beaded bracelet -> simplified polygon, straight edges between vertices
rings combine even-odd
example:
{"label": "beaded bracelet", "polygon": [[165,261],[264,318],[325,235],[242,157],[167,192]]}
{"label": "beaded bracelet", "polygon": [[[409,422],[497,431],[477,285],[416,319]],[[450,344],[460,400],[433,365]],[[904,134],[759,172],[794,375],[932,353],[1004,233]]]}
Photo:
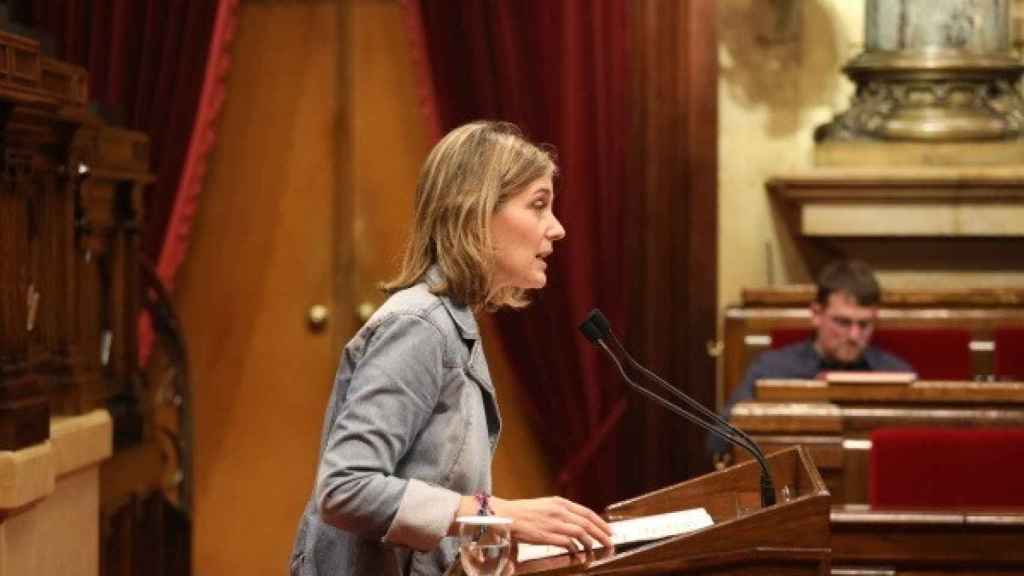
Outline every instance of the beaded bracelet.
{"label": "beaded bracelet", "polygon": [[479,507],[478,515],[485,516],[493,515],[493,510],[491,509],[489,501],[490,495],[485,492],[479,492],[474,495]]}

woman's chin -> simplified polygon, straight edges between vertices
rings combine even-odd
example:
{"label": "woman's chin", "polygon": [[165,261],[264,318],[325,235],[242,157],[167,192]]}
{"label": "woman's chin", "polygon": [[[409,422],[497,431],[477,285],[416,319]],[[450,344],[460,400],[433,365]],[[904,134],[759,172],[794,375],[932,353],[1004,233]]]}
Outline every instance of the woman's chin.
{"label": "woman's chin", "polygon": [[516,280],[503,284],[506,286],[510,286],[524,290],[534,290],[544,288],[547,283],[547,278],[546,273],[537,271],[531,274],[521,276]]}

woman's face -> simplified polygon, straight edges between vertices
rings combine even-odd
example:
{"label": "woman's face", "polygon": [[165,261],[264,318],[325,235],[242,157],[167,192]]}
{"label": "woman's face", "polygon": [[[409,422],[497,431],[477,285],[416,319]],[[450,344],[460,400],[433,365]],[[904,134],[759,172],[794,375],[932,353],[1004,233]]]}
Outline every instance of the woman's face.
{"label": "woman's face", "polygon": [[545,259],[553,252],[553,243],[565,237],[565,230],[552,212],[553,194],[553,184],[551,174],[536,180],[506,200],[494,214],[491,225],[491,237],[496,253],[494,288],[515,287],[525,289],[536,289],[544,287],[547,280]]}

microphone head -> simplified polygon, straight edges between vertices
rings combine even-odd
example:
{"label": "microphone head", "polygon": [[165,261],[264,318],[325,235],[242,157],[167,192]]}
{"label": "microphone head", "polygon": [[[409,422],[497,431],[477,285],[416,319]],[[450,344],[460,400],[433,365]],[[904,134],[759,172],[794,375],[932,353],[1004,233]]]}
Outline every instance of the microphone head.
{"label": "microphone head", "polygon": [[602,313],[597,309],[593,309],[588,315],[586,319],[579,325],[579,329],[588,340],[595,344],[604,339],[610,334],[610,327],[609,323]]}

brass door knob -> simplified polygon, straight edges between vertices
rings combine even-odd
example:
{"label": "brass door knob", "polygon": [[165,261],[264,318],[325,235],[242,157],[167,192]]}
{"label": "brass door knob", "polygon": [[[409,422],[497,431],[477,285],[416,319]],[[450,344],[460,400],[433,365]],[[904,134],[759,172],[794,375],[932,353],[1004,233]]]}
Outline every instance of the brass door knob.
{"label": "brass door knob", "polygon": [[307,323],[311,332],[316,333],[323,331],[327,324],[329,317],[329,311],[326,305],[317,304],[310,307],[307,316]]}

